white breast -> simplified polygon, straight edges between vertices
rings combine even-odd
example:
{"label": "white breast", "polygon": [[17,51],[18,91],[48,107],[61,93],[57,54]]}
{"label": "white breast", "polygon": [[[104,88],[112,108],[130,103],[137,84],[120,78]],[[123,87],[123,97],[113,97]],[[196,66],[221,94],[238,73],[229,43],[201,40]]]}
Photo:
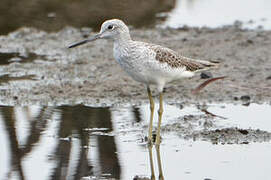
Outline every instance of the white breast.
{"label": "white breast", "polygon": [[136,49],[136,50],[132,48],[127,45],[125,46],[114,43],[114,50],[113,48],[114,57],[123,69],[125,71],[134,79],[137,81],[144,83],[148,83],[148,79],[145,72],[146,72],[146,68],[144,68],[144,62],[145,62],[147,57],[143,57],[141,51],[140,53],[140,49]]}

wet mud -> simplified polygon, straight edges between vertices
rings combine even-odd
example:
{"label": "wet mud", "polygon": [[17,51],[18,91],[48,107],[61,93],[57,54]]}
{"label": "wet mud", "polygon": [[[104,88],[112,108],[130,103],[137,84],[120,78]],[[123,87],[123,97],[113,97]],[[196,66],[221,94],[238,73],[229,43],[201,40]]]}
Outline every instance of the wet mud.
{"label": "wet mud", "polygon": [[229,144],[247,144],[257,142],[269,142],[271,139],[271,133],[260,129],[244,129],[233,126],[231,127],[222,127],[218,128],[216,123],[222,120],[218,118],[213,119],[212,117],[203,115],[196,116],[194,115],[187,115],[180,119],[176,123],[170,124],[163,126],[163,130],[165,133],[174,132],[181,138],[183,139],[197,141],[205,141],[209,142],[213,144],[222,144],[220,145]]}
{"label": "wet mud", "polygon": [[[144,86],[136,82],[126,75],[113,58],[112,51],[112,42],[101,40],[73,49],[66,49],[70,44],[93,34],[91,28],[76,29],[68,27],[56,33],[47,33],[40,30],[29,28],[22,28],[5,36],[0,36],[0,49],[1,57],[0,75],[7,74],[12,77],[27,76],[35,76],[35,81],[30,80],[10,81],[6,83],[1,83],[0,102],[7,105],[18,105],[39,104],[43,105],[76,104],[80,103],[101,106],[124,103],[139,104],[147,102],[146,90]],[[166,85],[165,101],[169,103],[180,102],[184,103],[207,102],[225,102],[244,103],[243,97],[249,97],[244,101],[260,103],[265,102],[270,103],[271,69],[270,56],[271,38],[271,31],[251,30],[243,30],[236,26],[229,26],[217,29],[199,28],[163,29],[131,29],[132,39],[160,44],[173,49],[187,56],[194,58],[220,61],[221,65],[219,69],[211,71],[213,77],[228,76],[224,79],[216,81],[205,88],[197,95],[193,95],[191,91],[206,80],[204,75]]]}

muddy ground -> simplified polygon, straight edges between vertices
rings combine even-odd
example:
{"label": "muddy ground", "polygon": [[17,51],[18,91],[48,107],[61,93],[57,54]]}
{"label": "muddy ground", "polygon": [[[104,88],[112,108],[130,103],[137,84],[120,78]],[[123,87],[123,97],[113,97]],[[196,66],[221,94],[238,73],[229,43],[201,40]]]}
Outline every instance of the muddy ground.
{"label": "muddy ground", "polygon": [[[6,36],[0,36],[0,48],[1,58],[0,103],[9,105],[20,104],[26,105],[33,104],[51,105],[56,104],[71,104],[80,103],[96,105],[103,105],[125,103],[139,104],[147,101],[146,89],[143,85],[133,80],[125,74],[113,58],[112,51],[112,42],[101,40],[73,49],[67,49],[68,45],[92,34],[91,29],[76,29],[68,27],[56,33],[47,33],[36,29],[22,28]],[[173,49],[189,57],[221,61],[220,69],[212,71],[213,76],[228,76],[228,78],[213,83],[208,86],[196,96],[190,91],[204,81],[198,76],[194,78],[171,84],[166,87],[165,100],[170,103],[179,102],[189,103],[200,102],[236,102],[249,96],[251,102],[261,103],[266,102],[270,103],[271,97],[271,65],[270,61],[271,55],[271,31],[253,30],[243,30],[236,26],[230,26],[217,29],[200,28],[165,29],[131,29],[132,39],[160,44]]]}

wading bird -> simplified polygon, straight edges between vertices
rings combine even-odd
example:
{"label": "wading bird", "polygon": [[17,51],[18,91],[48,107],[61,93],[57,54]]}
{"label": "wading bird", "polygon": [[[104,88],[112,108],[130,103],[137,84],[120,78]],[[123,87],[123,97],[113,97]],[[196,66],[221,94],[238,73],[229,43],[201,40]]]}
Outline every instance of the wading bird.
{"label": "wading bird", "polygon": [[[116,19],[104,21],[101,27],[100,32],[92,37],[69,46],[71,48],[99,39],[110,39],[114,41],[114,45],[113,49],[114,57],[123,69],[125,71],[135,80],[140,82],[146,85],[148,96],[150,103],[150,117],[148,137],[148,142],[150,149],[152,146],[152,133],[153,123],[154,103],[149,85],[155,85],[159,93],[158,125],[155,142],[156,148],[160,153],[159,146],[161,141],[160,136],[160,131],[163,109],[163,90],[165,85],[170,82],[185,78],[191,77],[195,75],[195,73],[217,66],[217,63],[203,60],[197,60],[182,56],[176,52],[168,48],[159,45],[136,41],[133,41],[130,36],[129,30],[123,21]],[[161,166],[159,164],[159,179],[164,179]],[[153,165],[151,160],[152,179],[154,179],[153,172]],[[157,160],[160,161],[160,154]],[[150,151],[150,155],[152,159],[152,155]]]}

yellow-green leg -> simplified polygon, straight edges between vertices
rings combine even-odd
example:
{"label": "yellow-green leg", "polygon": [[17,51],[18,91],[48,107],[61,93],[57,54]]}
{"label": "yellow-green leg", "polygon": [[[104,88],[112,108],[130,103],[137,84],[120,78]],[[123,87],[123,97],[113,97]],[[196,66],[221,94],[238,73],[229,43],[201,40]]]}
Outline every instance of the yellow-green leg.
{"label": "yellow-green leg", "polygon": [[147,87],[147,90],[150,103],[150,119],[149,126],[148,143],[148,148],[150,161],[151,171],[151,180],[155,180],[154,166],[153,161],[152,149],[153,145],[152,138],[152,128],[153,122],[154,106],[154,102],[152,96],[151,91],[149,87]]}
{"label": "yellow-green leg", "polygon": [[162,91],[159,95],[159,103],[158,118],[158,124],[156,138],[155,144],[158,145],[160,145],[161,141],[160,134],[160,130],[162,118],[163,110],[163,93]]}
{"label": "yellow-green leg", "polygon": [[154,102],[152,96],[151,91],[149,87],[147,87],[147,90],[150,103],[150,115],[149,128],[148,141],[149,145],[150,145],[154,144],[152,142],[152,133],[153,123],[154,107]]}
{"label": "yellow-green leg", "polygon": [[156,149],[157,157],[159,172],[159,180],[164,180],[164,176],[163,175],[161,159],[160,154],[160,145],[161,141],[160,132],[162,117],[163,111],[163,93],[162,91],[159,95],[159,102],[158,119],[158,127],[156,137],[155,145]]}

